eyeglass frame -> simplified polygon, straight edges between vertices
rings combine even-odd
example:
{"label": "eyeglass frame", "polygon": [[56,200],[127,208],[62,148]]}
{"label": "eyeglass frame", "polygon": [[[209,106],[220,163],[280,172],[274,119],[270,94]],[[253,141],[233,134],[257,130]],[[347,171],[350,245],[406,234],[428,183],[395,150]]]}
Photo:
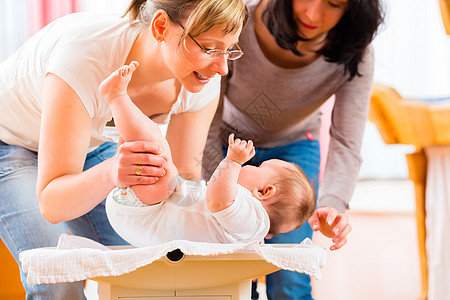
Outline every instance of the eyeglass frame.
{"label": "eyeglass frame", "polygon": [[[220,55],[227,55],[227,59],[232,61],[236,60],[240,58],[244,55],[244,53],[237,43],[235,44],[238,49],[239,50],[229,50],[223,51],[216,49],[210,49],[203,47],[189,32],[188,35],[201,50],[204,51],[207,56],[211,59],[215,59],[219,58]],[[241,55],[235,58],[230,58],[230,53],[238,53]],[[183,30],[185,30],[185,28],[180,24],[176,22]],[[212,56],[214,55],[218,55],[216,57]],[[173,20],[170,16],[168,17]]]}

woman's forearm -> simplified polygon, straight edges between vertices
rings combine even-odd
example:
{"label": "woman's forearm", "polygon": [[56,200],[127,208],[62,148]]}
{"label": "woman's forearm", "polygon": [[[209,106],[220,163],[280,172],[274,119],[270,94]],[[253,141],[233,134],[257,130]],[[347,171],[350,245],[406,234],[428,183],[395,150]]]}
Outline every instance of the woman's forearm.
{"label": "woman's forearm", "polygon": [[38,194],[40,205],[40,210],[45,219],[52,223],[56,223],[73,219],[82,216],[91,210],[101,202],[115,186],[112,179],[112,159],[109,159],[81,173],[64,175],[51,180]]}

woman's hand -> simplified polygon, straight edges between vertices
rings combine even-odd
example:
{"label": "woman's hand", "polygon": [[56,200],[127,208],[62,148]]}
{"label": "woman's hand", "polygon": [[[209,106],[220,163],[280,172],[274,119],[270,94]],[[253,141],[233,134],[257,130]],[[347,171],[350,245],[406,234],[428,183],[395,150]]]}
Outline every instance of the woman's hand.
{"label": "woman's hand", "polygon": [[154,143],[144,141],[126,142],[121,141],[120,139],[117,152],[113,159],[113,181],[116,186],[123,187],[145,184],[153,184],[161,177],[165,175],[165,171],[163,167],[168,159],[160,154],[161,150],[160,146]]}
{"label": "woman's hand", "polygon": [[319,231],[328,238],[332,238],[332,242],[334,243],[330,248],[331,251],[339,249],[344,246],[347,242],[347,236],[352,229],[351,225],[348,222],[348,215],[344,214],[339,214],[335,208],[327,207],[320,207],[314,212],[313,216],[309,218],[309,223],[314,231]]}

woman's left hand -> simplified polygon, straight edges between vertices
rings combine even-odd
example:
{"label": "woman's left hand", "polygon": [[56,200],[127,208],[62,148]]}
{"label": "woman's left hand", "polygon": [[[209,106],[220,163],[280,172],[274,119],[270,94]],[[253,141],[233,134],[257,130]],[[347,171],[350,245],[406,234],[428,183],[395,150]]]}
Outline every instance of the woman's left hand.
{"label": "woman's left hand", "polygon": [[351,225],[348,223],[349,221],[348,215],[344,214],[339,214],[335,208],[327,207],[319,207],[313,214],[308,221],[314,231],[319,231],[327,237],[332,239],[333,244],[330,248],[331,251],[339,249],[344,246],[347,242],[347,236],[352,229]]}

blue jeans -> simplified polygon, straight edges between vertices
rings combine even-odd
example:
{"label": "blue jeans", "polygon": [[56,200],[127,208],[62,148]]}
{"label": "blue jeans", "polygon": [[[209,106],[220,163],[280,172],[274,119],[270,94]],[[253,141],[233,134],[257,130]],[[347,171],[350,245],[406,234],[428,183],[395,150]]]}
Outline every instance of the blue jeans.
{"label": "blue jeans", "polygon": [[[42,217],[39,210],[39,204],[36,193],[37,169],[37,153],[21,147],[9,145],[0,141],[0,236],[20,266],[18,258],[20,252],[26,250],[35,248],[56,246],[59,236],[69,230],[73,234],[87,237],[106,245],[122,245],[127,243],[117,235],[110,225],[105,212],[105,200],[85,215],[73,220],[56,224],[51,224]],[[83,286],[82,282],[54,284],[30,285],[26,284],[26,275],[20,268],[21,280],[27,294],[26,299],[85,299]],[[87,155],[84,168],[85,170],[107,159],[115,154],[117,145],[113,143],[107,142]],[[80,193],[84,190],[80,186]]]}
{"label": "blue jeans", "polygon": [[[318,188],[319,178],[320,156],[320,149],[319,142],[315,140],[311,141],[305,140],[270,149],[256,149],[256,155],[246,164],[257,165],[266,160],[273,159],[280,159],[286,161],[292,162],[300,166],[310,181],[316,188],[316,194]],[[291,300],[295,299],[302,300],[312,299],[311,292],[310,277],[305,274],[285,270],[281,270],[266,276],[267,298],[273,300]],[[278,235],[265,241],[267,244],[290,243],[299,243],[307,237],[312,238],[312,230],[309,223],[305,222],[299,229],[286,233]]]}

